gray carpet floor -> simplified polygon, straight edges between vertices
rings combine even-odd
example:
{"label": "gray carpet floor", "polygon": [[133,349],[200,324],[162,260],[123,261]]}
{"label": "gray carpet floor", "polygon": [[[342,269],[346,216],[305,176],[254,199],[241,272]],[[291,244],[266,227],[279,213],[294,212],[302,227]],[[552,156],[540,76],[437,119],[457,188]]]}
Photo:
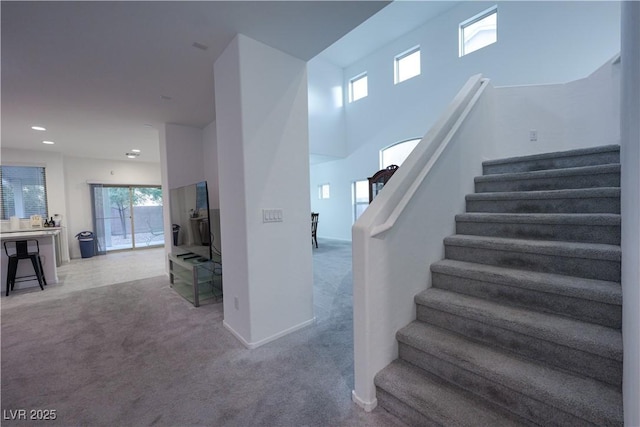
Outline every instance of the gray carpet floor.
{"label": "gray carpet floor", "polygon": [[[124,426],[403,426],[401,422],[380,408],[367,414],[350,401],[353,384],[353,353],[351,247],[349,243],[321,240],[319,249],[314,249],[314,294],[317,323],[257,349],[247,351],[222,325],[222,303],[194,308],[169,287],[168,279],[163,276],[72,292],[60,298],[2,309],[1,357],[3,425]],[[55,410],[56,420],[39,422],[7,419],[18,409],[33,410]]]}

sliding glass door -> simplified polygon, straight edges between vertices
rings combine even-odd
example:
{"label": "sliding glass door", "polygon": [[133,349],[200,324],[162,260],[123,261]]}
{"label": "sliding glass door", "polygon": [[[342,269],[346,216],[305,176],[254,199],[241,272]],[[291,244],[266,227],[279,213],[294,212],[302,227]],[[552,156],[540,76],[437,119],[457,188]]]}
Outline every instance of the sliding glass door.
{"label": "sliding glass door", "polygon": [[160,187],[122,186],[99,185],[95,184],[92,186],[93,213],[94,227],[98,244],[98,253],[104,253],[108,251],[130,249],[153,246],[160,246],[164,244],[162,205],[162,192]]}

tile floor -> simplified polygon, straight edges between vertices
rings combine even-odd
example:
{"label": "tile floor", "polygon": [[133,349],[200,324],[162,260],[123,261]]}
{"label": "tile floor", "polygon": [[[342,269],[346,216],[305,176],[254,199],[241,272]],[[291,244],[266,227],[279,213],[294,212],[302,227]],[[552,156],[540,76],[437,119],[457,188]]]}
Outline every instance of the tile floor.
{"label": "tile floor", "polygon": [[143,249],[131,251],[111,252],[103,256],[97,256],[90,258],[72,259],[71,262],[58,267],[58,276],[59,282],[55,284],[51,283],[42,291],[37,287],[14,291],[6,298],[2,292],[1,305],[3,309],[59,297],[72,292],[157,276],[166,274],[165,267],[165,256],[164,247],[149,249]]}

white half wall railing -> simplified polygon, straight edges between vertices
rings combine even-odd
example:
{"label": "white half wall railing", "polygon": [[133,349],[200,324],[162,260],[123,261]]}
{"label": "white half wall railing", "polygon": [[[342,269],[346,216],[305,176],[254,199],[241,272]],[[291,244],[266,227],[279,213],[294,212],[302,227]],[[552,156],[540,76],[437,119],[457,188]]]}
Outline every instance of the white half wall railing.
{"label": "white half wall railing", "polygon": [[473,191],[473,177],[481,173],[481,152],[492,131],[491,106],[490,97],[485,95],[492,90],[488,80],[477,74],[469,79],[434,125],[428,132],[354,225],[352,229],[353,261],[354,352],[355,385],[352,395],[352,400],[369,412],[377,405],[374,375],[396,358],[398,351],[395,332],[415,319],[414,295],[430,286],[429,264],[443,258],[443,238],[454,233],[454,216],[464,210],[464,196]]}

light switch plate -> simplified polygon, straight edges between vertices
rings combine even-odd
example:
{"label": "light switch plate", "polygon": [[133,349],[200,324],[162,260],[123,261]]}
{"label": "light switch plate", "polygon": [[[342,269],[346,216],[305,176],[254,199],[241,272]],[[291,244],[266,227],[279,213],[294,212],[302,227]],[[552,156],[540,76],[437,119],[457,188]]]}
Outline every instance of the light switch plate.
{"label": "light switch plate", "polygon": [[283,210],[281,209],[264,209],[262,210],[263,216],[263,223],[282,222],[283,220]]}

